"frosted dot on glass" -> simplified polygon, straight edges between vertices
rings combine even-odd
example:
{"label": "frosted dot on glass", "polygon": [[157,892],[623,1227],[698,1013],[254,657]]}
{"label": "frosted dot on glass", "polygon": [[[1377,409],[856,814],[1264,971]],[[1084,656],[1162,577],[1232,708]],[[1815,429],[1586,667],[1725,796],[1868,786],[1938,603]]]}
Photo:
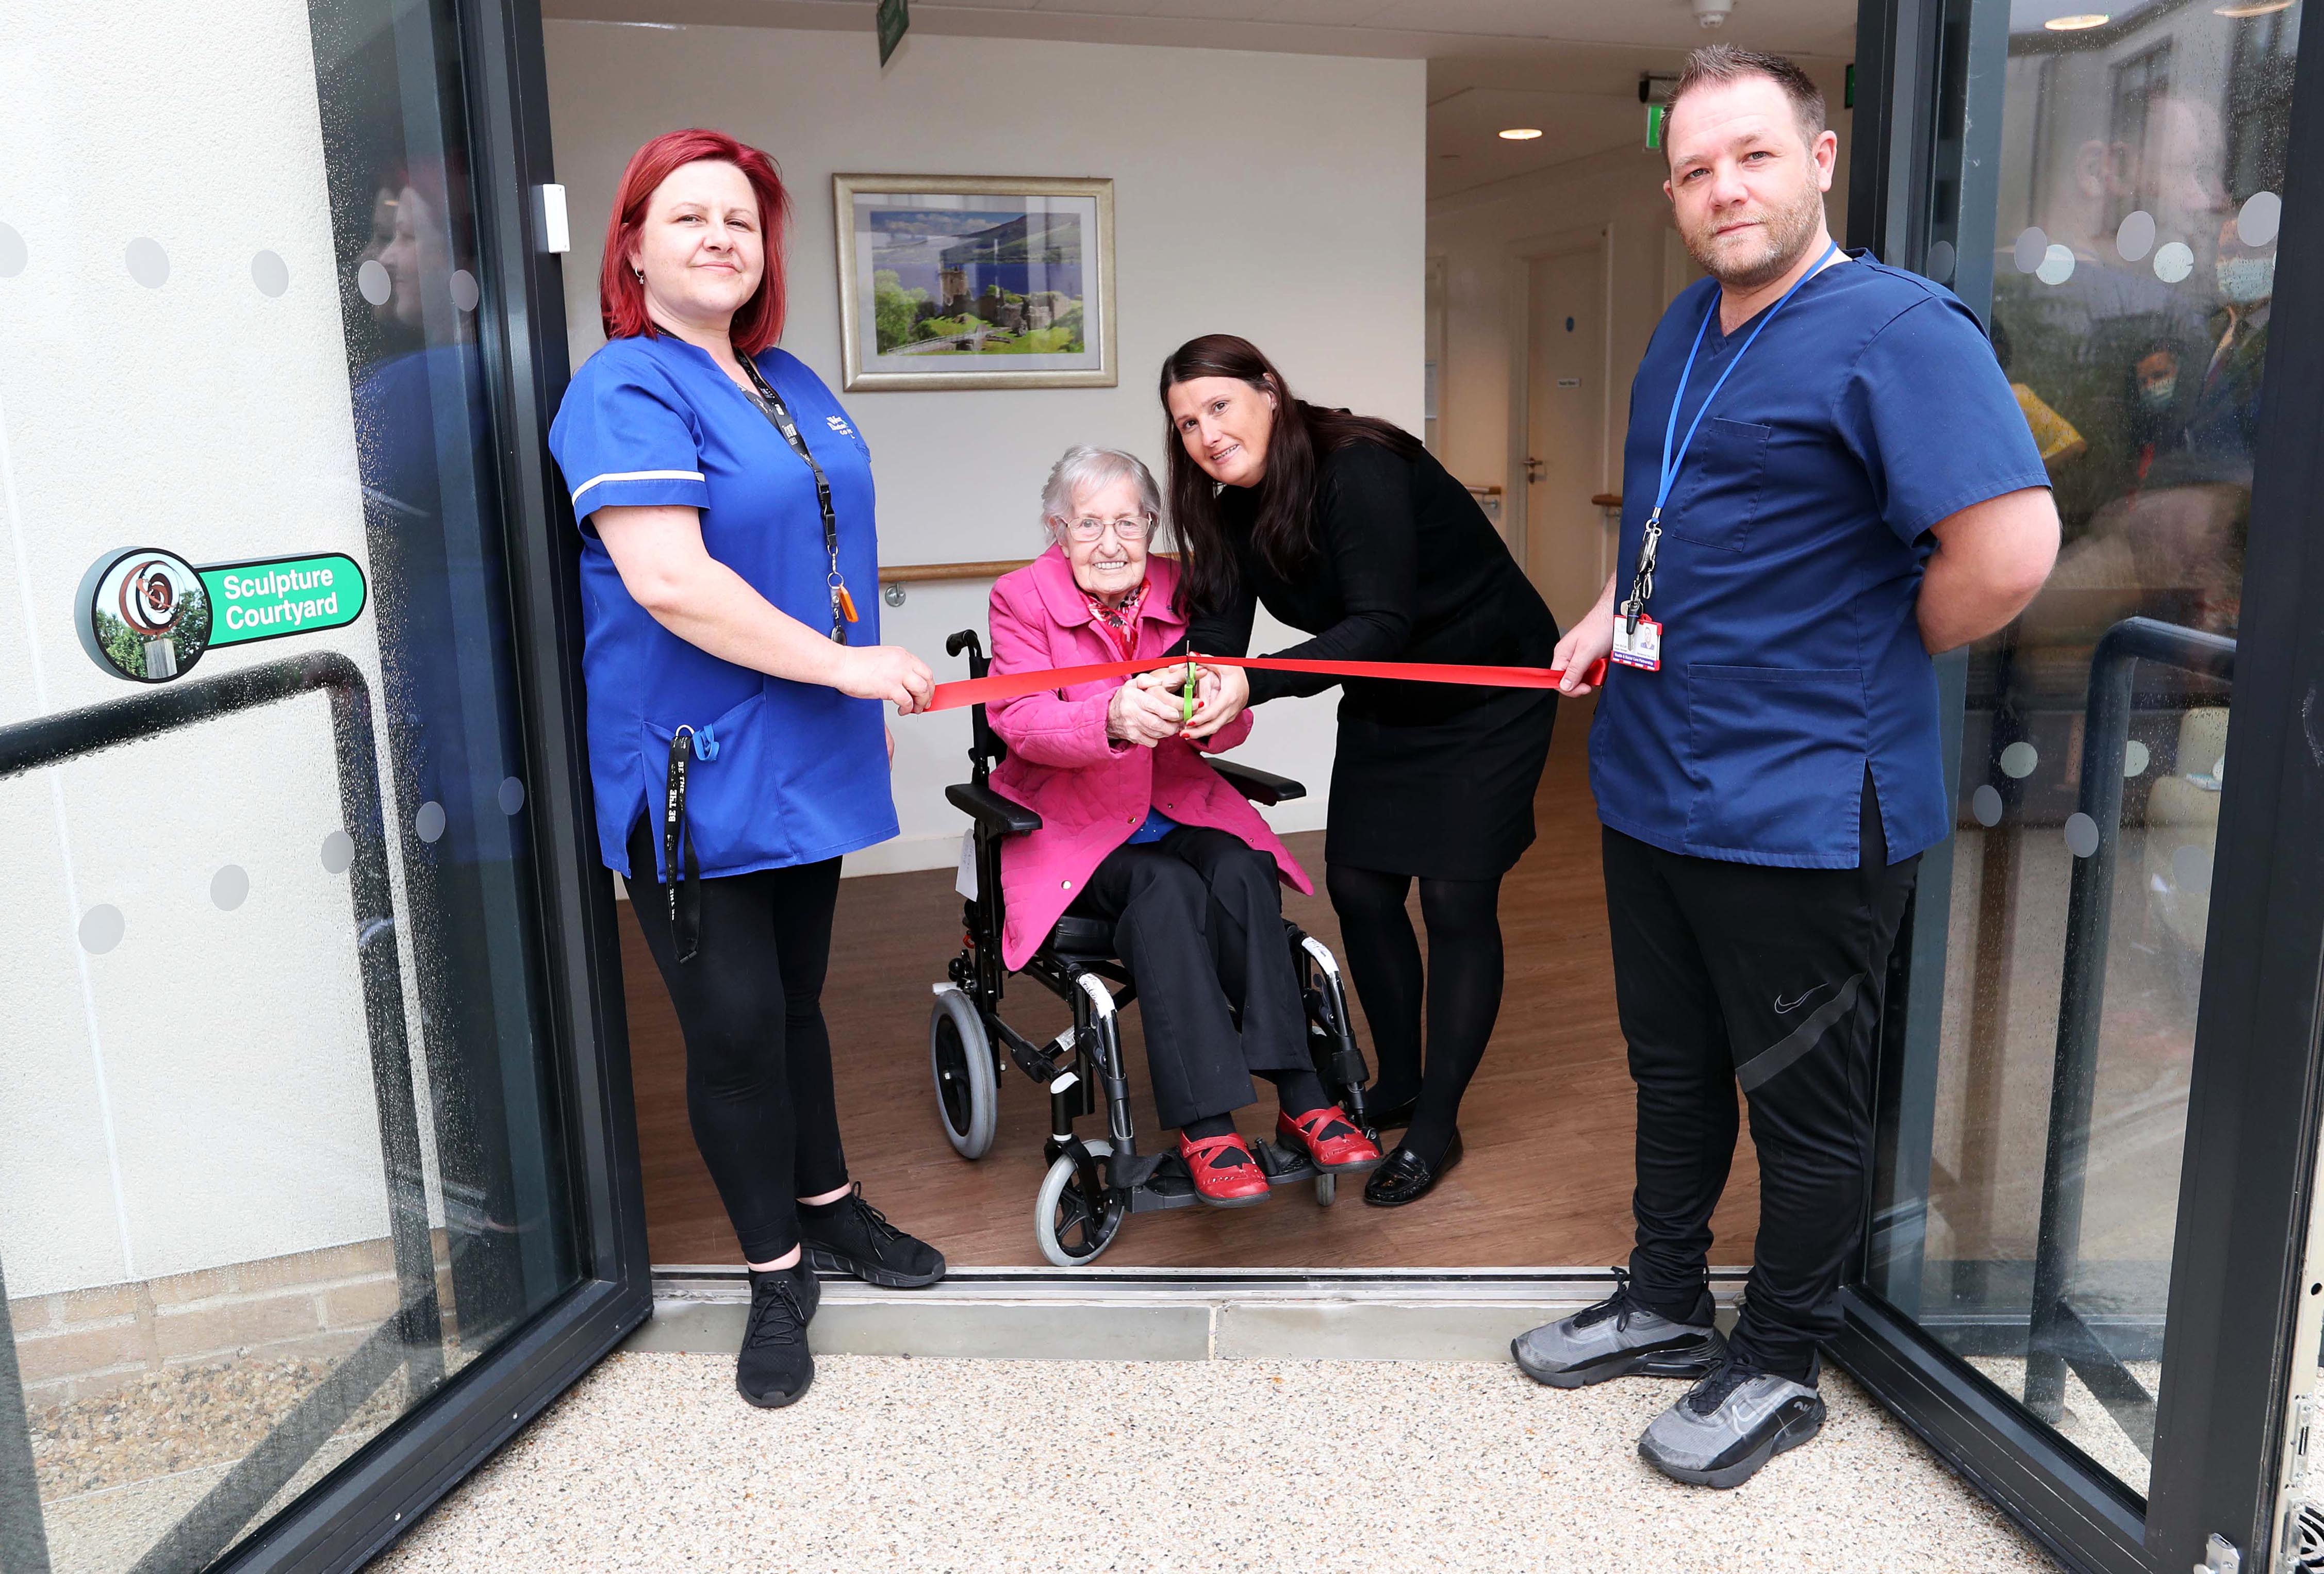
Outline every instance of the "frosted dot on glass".
{"label": "frosted dot on glass", "polygon": [[455,270],[450,281],[450,293],[455,305],[461,312],[473,311],[480,301],[480,289],[476,280],[467,270]]}
{"label": "frosted dot on glass", "polygon": [[229,864],[220,868],[213,877],[210,885],[210,897],[215,906],[224,911],[232,911],[239,907],[247,898],[250,889],[248,872],[240,866]]}
{"label": "frosted dot on glass", "polygon": [[159,243],[149,237],[139,237],[131,241],[124,250],[124,262],[128,272],[134,281],[149,289],[159,289],[166,283],[171,269],[167,253]]}
{"label": "frosted dot on glass", "polygon": [[357,272],[358,290],[365,300],[374,306],[385,305],[392,293],[392,281],[387,270],[376,258],[362,262]]}
{"label": "frosted dot on glass", "polygon": [[2157,278],[2167,283],[2177,283],[2186,279],[2192,272],[2193,256],[2191,249],[2182,243],[2174,241],[2163,244],[2154,251],[2153,267]]}
{"label": "frosted dot on glass", "polygon": [[2134,778],[2144,773],[2151,762],[2151,754],[2147,745],[2136,740],[2130,740],[2126,746],[2123,772],[2126,778]]}
{"label": "frosted dot on glass", "polygon": [[2070,851],[2075,858],[2087,858],[2097,851],[2100,839],[2097,822],[2088,815],[2078,811],[2069,816],[2063,828],[2064,839]]}
{"label": "frosted dot on glass", "polygon": [[320,861],[327,872],[336,875],[346,872],[352,864],[355,850],[353,840],[347,833],[341,829],[332,831],[323,839],[319,851]]}
{"label": "frosted dot on glass", "polygon": [[2020,741],[2009,744],[2001,752],[1998,762],[1999,768],[2005,775],[2014,779],[2022,779],[2031,775],[2039,764],[2038,751],[2031,743]]}
{"label": "frosted dot on glass", "polygon": [[447,824],[447,814],[441,804],[432,799],[422,804],[414,815],[414,830],[423,842],[433,843],[443,835]]}
{"label": "frosted dot on glass", "polygon": [[278,298],[286,292],[290,282],[288,265],[279,254],[270,250],[262,250],[253,257],[250,272],[254,284],[262,293],[271,298]]}
{"label": "frosted dot on glass", "polygon": [[2044,283],[2052,285],[2062,284],[2071,277],[2077,262],[2072,249],[2061,244],[2052,244],[2047,248],[2043,261],[2035,272],[2037,278]]}
{"label": "frosted dot on glass", "polygon": [[1989,828],[1998,824],[2004,812],[2004,803],[1998,790],[1989,784],[1979,786],[1972,796],[1971,804],[1972,815],[1980,825]]}
{"label": "frosted dot on glass", "polygon": [[2172,852],[2171,861],[2173,882],[2183,892],[2192,895],[2208,895],[2211,884],[2213,859],[2209,850],[2196,844],[2181,845]]}
{"label": "frosted dot on glass", "polygon": [[2144,259],[2154,245],[2157,229],[2156,222],[2152,215],[2143,210],[2135,210],[2127,216],[2118,227],[2116,237],[2117,251],[2124,260],[2135,262]]}
{"label": "frosted dot on glass", "polygon": [[2263,190],[2247,199],[2239,210],[2236,226],[2238,237],[2245,245],[2255,247],[2264,246],[2274,241],[2280,229],[2282,200],[2276,193]]}
{"label": "frosted dot on glass", "polygon": [[0,222],[0,278],[13,278],[23,272],[29,261],[28,247],[21,234],[10,226]]}
{"label": "frosted dot on glass", "polygon": [[2013,257],[2019,272],[2034,274],[2042,265],[2047,254],[2050,244],[2045,232],[2037,226],[2030,226],[2019,234],[2013,249]]}
{"label": "frosted dot on glass", "polygon": [[1952,278],[1957,263],[1957,253],[1951,243],[1939,239],[1930,246],[1927,255],[1926,276],[1936,282],[1946,283]]}
{"label": "frosted dot on glass", "polygon": [[92,954],[105,954],[118,946],[125,934],[125,920],[120,909],[109,904],[100,904],[90,908],[84,914],[78,926],[78,938],[84,949]]}
{"label": "frosted dot on glass", "polygon": [[526,794],[523,784],[518,778],[512,776],[503,779],[498,790],[498,803],[503,814],[512,816],[519,813],[524,805]]}

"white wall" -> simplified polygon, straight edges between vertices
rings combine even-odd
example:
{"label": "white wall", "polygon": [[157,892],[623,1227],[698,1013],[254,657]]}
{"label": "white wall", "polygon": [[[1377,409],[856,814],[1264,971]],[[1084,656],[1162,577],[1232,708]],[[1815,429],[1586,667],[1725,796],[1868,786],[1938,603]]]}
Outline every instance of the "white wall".
{"label": "white wall", "polygon": [[[333,551],[367,557],[307,6],[302,0],[241,0],[228,7],[115,11],[39,0],[11,16],[0,57],[0,219],[23,238],[24,264],[0,285],[0,725],[131,696],[132,685],[98,671],[76,641],[76,590],[102,551],[150,544],[200,563]],[[327,702],[316,696],[269,705],[0,784],[0,1238],[8,1294],[18,1297],[143,1278],[384,1236],[389,1221],[347,879],[322,868],[320,845],[341,824]],[[340,650],[379,688],[374,619],[339,631],[206,654],[193,677],[206,679],[296,651]],[[158,289],[132,280],[124,253],[140,236],[161,244],[170,269]],[[83,918],[101,906],[123,916],[121,943],[94,953],[78,940]],[[212,876],[226,863],[247,870],[249,898],[229,912],[210,900]],[[277,298],[254,287],[252,258],[264,249],[284,260],[290,287]]]}
{"label": "white wall", "polygon": [[[722,128],[774,155],[795,198],[787,346],[838,389],[840,360],[831,175],[838,172],[1106,177],[1115,181],[1120,384],[1116,389],[842,393],[874,455],[883,564],[1029,557],[1040,549],[1038,490],[1057,454],[1076,442],[1124,446],[1160,469],[1163,421],[1153,382],[1163,355],[1194,334],[1222,330],[1249,336],[1278,362],[1296,391],[1422,428],[1425,64],[1417,62],[913,35],[883,72],[866,33],[702,27],[668,29],[549,21],[546,34],[557,167],[569,194],[576,243],[566,266],[568,325],[576,364],[601,342],[596,285],[606,216],[625,160],[649,136],[692,124]],[[850,872],[949,865],[964,820],[941,795],[964,770],[964,714],[901,720],[894,779],[903,839],[850,860]],[[1306,779],[1316,796],[1271,815],[1281,830],[1321,825],[1333,744],[1336,695],[1267,705],[1240,758]],[[881,609],[888,638],[916,649],[945,676],[964,676],[964,665],[942,657],[945,634],[984,624],[985,584],[912,585],[903,609]],[[1292,631],[1261,627],[1259,649],[1292,642]]]}
{"label": "white wall", "polygon": [[[1665,153],[1646,149],[1640,145],[1581,159],[1531,175],[1430,203],[1426,250],[1445,266],[1447,299],[1445,361],[1440,371],[1440,450],[1452,474],[1474,484],[1500,483],[1522,496],[1526,290],[1528,258],[1577,249],[1606,235],[1609,262],[1607,465],[1592,490],[1619,493],[1630,382],[1650,336],[1676,285],[1698,274],[1669,264],[1675,231],[1660,186],[1667,172]],[[1840,160],[1826,213],[1835,237],[1845,234],[1850,117],[1841,105],[1843,66],[1836,61],[1802,60],[1831,105],[1828,118],[1840,138]]]}

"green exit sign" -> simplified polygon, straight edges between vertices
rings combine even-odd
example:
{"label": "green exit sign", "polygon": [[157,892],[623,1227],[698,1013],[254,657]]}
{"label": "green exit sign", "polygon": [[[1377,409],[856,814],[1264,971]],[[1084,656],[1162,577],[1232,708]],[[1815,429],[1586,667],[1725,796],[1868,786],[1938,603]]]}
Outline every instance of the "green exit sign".
{"label": "green exit sign", "polygon": [[1646,106],[1646,149],[1657,150],[1662,148],[1668,109],[1667,105],[1649,103]]}
{"label": "green exit sign", "polygon": [[908,0],[879,0],[876,19],[881,64],[883,69],[908,30],[909,23]]}

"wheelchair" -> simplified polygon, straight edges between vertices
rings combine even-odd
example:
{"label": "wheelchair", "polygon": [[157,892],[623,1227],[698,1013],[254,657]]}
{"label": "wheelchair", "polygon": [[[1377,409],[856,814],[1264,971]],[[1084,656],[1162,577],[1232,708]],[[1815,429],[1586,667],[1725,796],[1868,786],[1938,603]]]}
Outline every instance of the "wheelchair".
{"label": "wheelchair", "polygon": [[[950,1144],[964,1159],[980,1160],[990,1149],[996,1129],[1000,1081],[1010,1061],[1050,1094],[1051,1130],[1043,1149],[1049,1164],[1035,1201],[1035,1229],[1045,1260],[1059,1267],[1086,1266],[1110,1247],[1130,1215],[1198,1205],[1194,1183],[1176,1151],[1141,1155],[1133,1128],[1120,1014],[1136,999],[1137,985],[1114,949],[1111,923],[1075,915],[1064,916],[1019,971],[1068,1003],[1074,1024],[1048,1043],[1036,1043],[1014,1030],[999,1014],[1008,973],[1001,950],[1004,912],[1000,874],[1002,842],[1040,828],[1040,815],[992,790],[987,778],[1007,753],[981,704],[973,708],[972,781],[948,786],[946,797],[972,818],[975,894],[964,903],[964,946],[935,989],[928,1045],[938,1114]],[[1377,1140],[1362,1103],[1369,1069],[1352,1032],[1341,971],[1329,948],[1286,920],[1284,934],[1305,1001],[1310,1054],[1325,1089],[1354,1125]],[[1319,1206],[1334,1202],[1338,1177],[1269,1138],[1250,1145],[1273,1189],[1312,1180]],[[1268,806],[1305,796],[1301,783],[1214,756],[1208,763],[1247,798]],[[946,639],[947,654],[967,653],[972,677],[986,677],[990,665],[974,631],[963,631]],[[1098,1113],[1102,1088],[1106,1134],[1081,1137],[1074,1122]]]}

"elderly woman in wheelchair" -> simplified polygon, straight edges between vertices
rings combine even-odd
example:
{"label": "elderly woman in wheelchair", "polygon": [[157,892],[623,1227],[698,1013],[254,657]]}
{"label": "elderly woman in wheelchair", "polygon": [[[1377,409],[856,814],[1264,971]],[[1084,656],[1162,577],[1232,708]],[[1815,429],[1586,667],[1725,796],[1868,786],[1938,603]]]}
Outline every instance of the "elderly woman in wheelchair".
{"label": "elderly woman in wheelchair", "polygon": [[[1152,677],[1076,684],[978,708],[974,781],[948,790],[974,820],[976,890],[965,914],[969,943],[939,990],[931,1047],[943,1116],[956,1149],[977,1157],[991,1141],[996,1041],[1052,1094],[1051,1171],[1036,1213],[1044,1252],[1057,1263],[1085,1262],[1105,1248],[1126,1213],[1198,1202],[1231,1209],[1265,1201],[1274,1185],[1313,1178],[1328,1203],[1337,1174],[1376,1167],[1381,1153],[1361,1120],[1362,1058],[1351,1037],[1337,967],[1328,950],[1283,920],[1278,881],[1309,893],[1311,881],[1247,799],[1272,803],[1301,795],[1298,784],[1204,755],[1239,745],[1251,730],[1249,713],[1200,744],[1187,742],[1175,665],[1169,686]],[[1185,635],[1173,561],[1148,554],[1160,500],[1148,467],[1129,454],[1079,446],[1057,462],[1043,496],[1050,549],[995,584],[990,599],[993,673],[1154,658],[1158,668]],[[1141,1158],[1131,1129],[1116,1012],[1139,998],[1158,1118],[1179,1133],[1173,1153]],[[1002,981],[1021,971],[1074,1004],[1076,1026],[1048,1046],[1027,1042],[997,1016]],[[1255,1098],[1254,1075],[1274,1083],[1278,1108],[1273,1142],[1247,1145],[1231,1117]],[[1074,1118],[1094,1112],[1100,1084],[1106,1098],[1108,1137],[1085,1142],[1072,1132]],[[972,632],[949,642],[984,674]]]}

